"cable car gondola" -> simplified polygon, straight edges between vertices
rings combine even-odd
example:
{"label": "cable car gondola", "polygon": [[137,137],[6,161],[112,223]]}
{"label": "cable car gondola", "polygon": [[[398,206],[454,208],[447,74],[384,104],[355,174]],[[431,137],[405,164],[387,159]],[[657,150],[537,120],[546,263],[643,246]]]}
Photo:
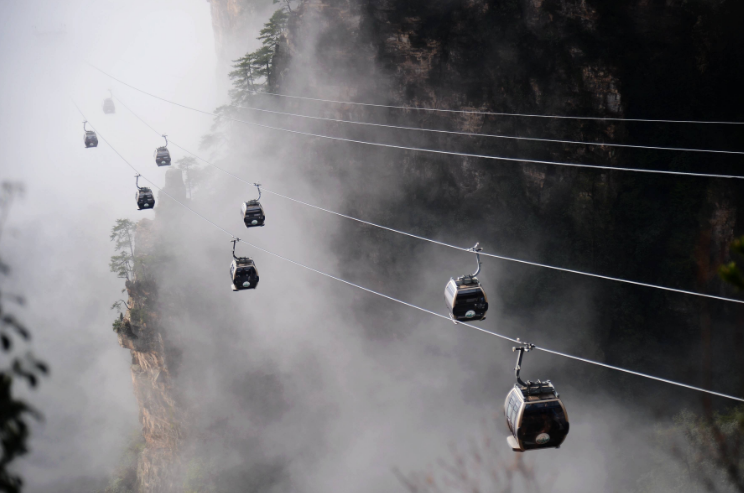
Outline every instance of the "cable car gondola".
{"label": "cable car gondola", "polygon": [[167,148],[167,144],[168,144],[166,135],[162,135],[165,140],[165,146],[159,147],[155,151],[154,155],[157,166],[169,166],[171,163],[171,158],[169,152]]}
{"label": "cable car gondola", "polygon": [[477,277],[481,268],[481,263],[479,253],[482,249],[479,247],[479,242],[471,249],[476,255],[477,267],[475,274],[458,277],[457,279],[451,278],[447,284],[444,292],[445,298],[452,320],[456,322],[477,321],[484,320],[488,309],[488,303],[486,294]]}
{"label": "cable car gondola", "polygon": [[91,130],[87,130],[86,127],[87,121],[84,121],[84,141],[86,148],[93,147],[97,147],[98,143],[97,135],[96,135],[95,131]]}
{"label": "cable car gondola", "polygon": [[259,281],[259,276],[258,271],[254,262],[250,257],[237,257],[235,254],[235,244],[240,240],[236,239],[231,242],[233,242],[233,260],[230,269],[230,273],[232,281],[231,286],[232,290],[236,291],[256,288]]}
{"label": "cable car gondola", "polygon": [[261,192],[260,183],[253,184],[257,187],[259,195],[258,199],[245,202],[242,205],[242,215],[245,226],[248,228],[260,226],[265,226],[265,212],[260,202]]}
{"label": "cable car gondola", "polygon": [[113,96],[110,90],[109,91],[111,95],[110,97],[105,99],[103,103],[103,112],[106,114],[114,114],[115,112],[115,107],[113,99]]}
{"label": "cable car gondola", "polygon": [[504,407],[504,411],[508,427],[512,435],[507,437],[507,442],[512,449],[517,452],[549,448],[559,448],[565,439],[569,431],[569,424],[566,410],[553,384],[549,381],[542,382],[522,381],[520,375],[523,354],[534,348],[534,345],[525,343],[522,347],[515,347],[511,350],[518,352],[515,374],[517,382],[512,390],[506,396]]}
{"label": "cable car gondola", "polygon": [[138,210],[151,209],[155,206],[155,201],[153,193],[151,189],[147,187],[139,187],[138,183],[138,179],[141,175],[137,174],[136,177],[136,181],[137,191],[135,196],[138,208]]}

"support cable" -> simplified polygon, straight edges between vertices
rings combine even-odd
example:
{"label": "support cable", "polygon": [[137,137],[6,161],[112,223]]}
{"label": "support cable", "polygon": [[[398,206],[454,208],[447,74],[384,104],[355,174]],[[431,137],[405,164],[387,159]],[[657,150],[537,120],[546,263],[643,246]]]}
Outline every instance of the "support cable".
{"label": "support cable", "polygon": [[[155,188],[180,205],[228,235],[234,238],[237,238],[231,233],[208,218],[179,201],[150,179],[143,175],[121,154],[113,146],[100,132],[99,130],[88,121],[88,125],[90,125],[101,139],[112,149],[114,153],[118,156],[141,177],[148,182]],[[85,119],[85,116],[73,99],[73,104]]]}
{"label": "support cable", "polygon": [[[619,278],[529,261],[486,252],[480,252],[481,255],[507,261],[573,274],[649,288],[718,300],[744,304],[743,300],[708,294]],[[269,189],[260,184],[260,190],[307,207],[363,224],[412,238],[432,243],[441,246],[469,253],[470,249],[454,245],[393,228],[371,222],[305,202]],[[257,184],[246,180],[208,161],[178,144],[171,139],[170,143],[178,147],[189,154],[239,181],[249,185]],[[159,135],[161,134],[126,105],[120,98],[115,98],[118,102],[155,133]]]}
{"label": "support cable", "polygon": [[474,132],[454,131],[439,129],[434,129],[355,121],[314,116],[265,109],[248,106],[233,105],[228,105],[232,107],[271,114],[322,121],[399,130],[425,132],[474,137],[480,137],[548,143],[559,143],[577,145],[639,149],[687,152],[712,153],[738,155],[744,155],[744,151],[724,150],[654,146],[629,144],[602,142],[593,142],[543,138],[481,133]]}
{"label": "support cable", "polygon": [[[313,268],[265,249],[236,236],[201,214],[181,202],[160,188],[150,180],[142,176],[149,182],[169,198],[237,241],[242,242],[258,250],[302,268],[361,290],[451,322],[450,317],[418,306],[365,287]],[[675,381],[603,363],[538,346],[533,348],[551,354],[618,371],[669,384],[737,401],[744,402],[743,398],[717,392]],[[505,340],[519,344],[524,344],[520,339],[507,336],[470,324],[456,321],[456,325],[462,325]],[[101,136],[103,141],[130,167],[138,173],[140,172],[114,148],[109,141]],[[73,102],[79,112],[83,114],[77,105]]]}
{"label": "support cable", "polygon": [[471,114],[493,116],[500,116],[534,118],[553,119],[584,120],[607,121],[634,122],[663,123],[690,124],[744,125],[744,122],[738,121],[722,121],[688,120],[654,119],[612,117],[575,116],[557,115],[547,115],[469,110],[456,110],[421,107],[387,105],[347,101],[343,101],[288,95],[278,93],[264,92],[254,92],[253,95],[265,95],[290,99],[294,99],[337,104],[396,109],[408,111],[421,111],[464,114]]}
{"label": "support cable", "polygon": [[194,108],[147,92],[107,74],[91,64],[92,67],[118,82],[146,95],[179,107],[214,117],[222,118],[244,124],[293,134],[335,141],[418,152],[482,159],[511,162],[541,164],[568,167],[644,173],[711,178],[736,179],[744,179],[744,176],[662,170],[632,168],[616,167],[600,165],[560,162],[522,158],[517,158],[431,149],[364,141],[294,130],[247,121]]}

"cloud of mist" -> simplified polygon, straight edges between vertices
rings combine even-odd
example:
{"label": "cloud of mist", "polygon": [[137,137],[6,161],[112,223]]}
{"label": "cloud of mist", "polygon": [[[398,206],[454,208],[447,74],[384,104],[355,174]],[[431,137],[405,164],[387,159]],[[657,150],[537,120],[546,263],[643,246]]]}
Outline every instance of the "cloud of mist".
{"label": "cloud of mist", "polygon": [[[232,293],[228,278],[230,237],[160,197],[154,213],[134,211],[134,173],[102,140],[96,150],[83,149],[81,119],[69,100],[71,95],[98,131],[137,168],[162,187],[165,171],[156,168],[151,153],[163,141],[119,104],[115,117],[104,116],[99,107],[109,88],[136,113],[173,140],[247,179],[309,202],[416,223],[413,211],[386,211],[386,204],[405,202],[403,181],[389,166],[391,161],[407,168],[426,167],[428,159],[316,141],[238,124],[225,125],[226,147],[199,152],[198,143],[213,123],[209,118],[142,95],[118,85],[84,64],[87,60],[147,91],[208,110],[226,101],[224,74],[217,74],[208,3],[167,0],[99,3],[79,0],[71,3],[39,2],[0,6],[7,28],[0,35],[1,79],[2,178],[25,181],[29,193],[13,211],[9,234],[2,245],[18,290],[28,295],[30,306],[21,314],[34,334],[33,351],[51,364],[52,376],[27,398],[47,416],[46,423],[34,427],[33,451],[20,465],[31,491],[59,491],[53,486],[85,478],[100,479],[112,471],[131,431],[139,428],[129,369],[129,353],[117,345],[109,305],[121,296],[122,281],[108,271],[109,229],[117,217],[178,218],[167,234],[167,262],[157,271],[166,328],[182,355],[177,382],[191,413],[193,440],[207,451],[213,467],[235,481],[235,492],[249,480],[267,477],[265,489],[308,491],[403,491],[391,469],[418,470],[446,455],[448,443],[462,444],[480,432],[482,420],[498,420],[504,457],[509,457],[502,417],[503,398],[513,383],[514,358],[508,343],[361,292],[239,243],[238,254],[254,257],[262,278],[256,291]],[[233,233],[270,251],[442,313],[445,281],[474,270],[473,256],[411,242],[264,194],[268,225],[246,231],[239,217],[240,201],[255,198],[255,189],[212,169],[197,186],[192,207]],[[525,357],[527,378],[552,378],[565,400],[572,429],[562,449],[530,453],[542,482],[552,483],[552,491],[601,491],[635,485],[627,471],[635,471],[651,452],[646,437],[653,423],[642,409],[569,379],[573,373],[568,362],[534,352]],[[559,349],[597,346],[586,330],[597,317],[587,287],[573,284],[530,315],[507,313],[497,293],[515,276],[505,265],[485,259],[481,279],[489,292],[491,308],[483,327]],[[368,48],[351,46],[347,58],[359,57],[345,78],[324,54],[323,26],[308,20],[300,34],[304,48],[283,88],[290,93],[311,87],[320,96],[366,100],[392,85],[374,65]],[[465,247],[490,236],[487,225],[455,239]],[[454,215],[434,235],[467,229]],[[57,40],[37,35],[32,27],[54,32],[61,23],[66,34]],[[475,178],[486,171],[478,164],[456,163]],[[385,262],[375,262],[379,244],[390,245]],[[171,146],[174,161],[186,154]],[[246,41],[244,52],[256,46]],[[410,197],[413,207],[422,197]]]}

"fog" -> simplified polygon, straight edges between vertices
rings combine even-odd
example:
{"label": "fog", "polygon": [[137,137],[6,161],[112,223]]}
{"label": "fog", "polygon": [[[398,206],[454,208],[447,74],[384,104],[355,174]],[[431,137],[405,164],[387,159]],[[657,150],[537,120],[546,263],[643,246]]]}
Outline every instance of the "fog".
{"label": "fog", "polygon": [[[110,229],[116,218],[172,220],[168,245],[173,261],[159,270],[162,296],[171,304],[164,318],[184,357],[178,383],[190,407],[191,422],[218,471],[244,470],[250,477],[273,476],[265,489],[317,492],[345,490],[360,492],[405,491],[392,470],[419,471],[448,454],[449,443],[464,447],[488,425],[504,462],[513,460],[504,439],[503,400],[513,381],[514,356],[507,342],[378,298],[239,243],[238,254],[254,257],[262,276],[256,291],[233,293],[229,288],[230,236],[160,196],[155,212],[134,210],[134,173],[102,139],[97,149],[82,148],[82,119],[73,100],[104,139],[158,187],[163,186],[165,171],[154,166],[152,152],[163,140],[118,103],[115,116],[103,115],[100,105],[110,90],[140,117],[184,147],[251,181],[275,191],[342,211],[351,193],[346,184],[375,201],[399,193],[396,183],[373,168],[389,155],[368,150],[367,168],[351,164],[346,173],[330,173],[324,147],[300,138],[229,122],[222,130],[226,143],[221,149],[199,150],[200,139],[211,131],[212,118],[147,97],[116,83],[90,67],[86,62],[154,94],[209,111],[227,101],[224,66],[216,57],[208,2],[201,0],[140,0],[99,2],[81,1],[31,1],[0,4],[0,107],[2,180],[23,181],[28,193],[15,204],[2,245],[3,257],[13,268],[8,284],[28,297],[29,305],[19,313],[34,335],[31,348],[53,371],[38,390],[21,394],[45,415],[45,422],[33,426],[30,454],[17,462],[31,492],[60,491],[60,485],[98,485],[112,473],[129,438],[140,428],[132,389],[129,352],[118,345],[110,326],[116,314],[108,308],[122,296],[123,281],[109,271]],[[382,241],[400,249],[399,263],[376,274],[363,252],[370,230],[266,194],[267,226],[246,231],[238,215],[241,201],[255,198],[256,190],[212,168],[197,185],[191,206],[225,229],[261,247],[327,273],[341,276],[437,312],[443,312],[442,291],[448,278],[474,271],[474,256],[387,236]],[[526,378],[552,378],[566,402],[572,431],[561,449],[536,452],[527,460],[538,468],[538,482],[553,492],[630,489],[654,450],[647,438],[657,423],[640,407],[613,398],[612,393],[580,388],[588,382],[567,380],[575,363],[532,352],[525,359]],[[595,319],[591,291],[572,285],[534,316],[529,328],[520,317],[502,313],[500,299],[494,295],[485,328],[565,350],[594,344],[581,331]],[[485,286],[498,286],[504,265],[485,260],[480,278]],[[573,327],[552,327],[554,314],[569,312]],[[470,245],[479,239],[475,232],[455,242]],[[171,146],[174,161],[186,154]]]}

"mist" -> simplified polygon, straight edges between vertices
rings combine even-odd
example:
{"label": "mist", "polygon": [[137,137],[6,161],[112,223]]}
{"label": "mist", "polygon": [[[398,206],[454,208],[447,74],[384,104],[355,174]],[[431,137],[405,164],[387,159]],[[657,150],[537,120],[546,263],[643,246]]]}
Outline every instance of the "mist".
{"label": "mist", "polygon": [[[225,491],[406,491],[395,472],[422,471],[450,453],[448,446],[465,447],[486,428],[497,444],[494,462],[511,463],[502,401],[514,382],[515,356],[507,342],[377,297],[238,242],[236,253],[253,257],[261,274],[260,287],[246,293],[229,290],[230,233],[278,255],[433,311],[444,312],[442,291],[448,279],[474,271],[474,256],[382,232],[265,193],[266,227],[246,230],[239,217],[240,202],[256,198],[257,190],[201,162],[189,205],[214,225],[158,194],[155,211],[135,211],[135,172],[110,148],[109,143],[156,187],[164,187],[166,170],[154,166],[152,152],[164,142],[159,133],[242,179],[314,204],[403,228],[441,219],[426,235],[467,247],[479,241],[515,249],[524,258],[538,252],[545,239],[536,231],[533,245],[516,247],[505,228],[471,227],[471,206],[440,216],[419,214],[428,198],[408,195],[405,183],[416,167],[444,168],[441,160],[342,143],[321,142],[226,120],[215,130],[213,118],[148,97],[109,79],[86,62],[150,93],[208,111],[228,102],[225,62],[216,55],[209,4],[201,0],[31,2],[0,5],[2,179],[24,182],[27,194],[14,205],[2,242],[3,258],[13,268],[8,284],[30,301],[20,314],[34,336],[30,347],[53,371],[36,390],[20,394],[46,417],[32,429],[31,452],[16,463],[30,492],[97,491],[115,471],[127,445],[140,431],[128,351],[120,347],[110,325],[118,314],[109,307],[126,296],[123,280],[109,271],[110,231],[116,218],[155,219],[164,261],[155,269],[164,327],[179,354],[178,387],[188,415],[188,445],[225,480]],[[647,403],[679,392],[547,355],[533,352],[525,356],[524,376],[552,380],[566,403],[572,432],[560,449],[531,452],[524,460],[534,467],[541,491],[633,491],[651,463],[661,460],[676,474],[674,459],[660,454],[651,437],[673,415]],[[600,358],[604,351],[593,328],[604,315],[595,306],[595,285],[566,278],[567,283],[544,304],[525,299],[523,311],[514,311],[502,296],[523,270],[485,258],[480,278],[489,291],[490,310],[483,328],[582,356]],[[327,68],[317,58],[321,26],[309,21],[300,35],[308,48],[289,67],[284,91],[292,94],[310,86],[329,98],[349,97],[344,87],[356,86],[355,98],[367,100],[392,84],[379,74],[365,86],[363,71],[324,87]],[[227,50],[239,54],[256,48],[255,36],[273,8],[266,2],[257,5],[254,30],[244,44]],[[463,160],[454,164],[477,184],[485,174],[510,172]],[[97,149],[82,146],[82,114],[100,135]],[[100,105],[111,89],[116,99],[116,115],[103,115]],[[508,209],[490,211],[495,225],[508,224]],[[220,145],[201,148],[202,136],[217,133]],[[423,137],[395,136],[402,145],[421,145]],[[698,396],[684,394],[680,407],[697,408]],[[321,131],[320,125],[300,121],[292,129]],[[171,145],[174,163],[189,154]],[[685,375],[697,372],[698,361],[688,361]],[[432,195],[452,192],[445,182]],[[275,125],[279,120],[264,116],[256,121]],[[282,103],[265,102],[266,107],[283,109]],[[639,396],[635,402],[624,397],[635,391]],[[389,203],[407,205],[391,212]]]}

